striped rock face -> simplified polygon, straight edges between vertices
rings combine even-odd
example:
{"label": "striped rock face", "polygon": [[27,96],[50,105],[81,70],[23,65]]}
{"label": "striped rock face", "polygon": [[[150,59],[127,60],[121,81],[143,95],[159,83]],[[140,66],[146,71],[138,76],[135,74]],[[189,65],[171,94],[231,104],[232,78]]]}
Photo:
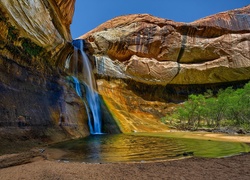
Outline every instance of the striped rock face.
{"label": "striped rock face", "polygon": [[[74,6],[75,0],[68,0],[64,1],[60,0],[32,0],[28,1],[24,0],[16,1],[9,1],[1,0],[1,24],[3,25],[1,28],[2,32],[6,32],[1,34],[0,40],[6,43],[10,38],[7,34],[11,34],[16,36],[16,38],[11,40],[17,41],[23,38],[27,38],[34,43],[39,46],[45,49],[45,51],[51,53],[53,57],[58,55],[58,54],[68,42],[71,42],[72,40],[70,32],[70,25],[72,21],[74,10]],[[10,32],[10,27],[13,31],[15,32]]]}
{"label": "striped rock face", "polygon": [[146,14],[142,14],[122,16],[113,19],[103,24],[79,38],[85,39],[90,54],[96,57],[96,65],[98,74],[105,76],[117,78],[130,79],[140,82],[155,85],[180,84],[184,85],[195,84],[206,84],[232,82],[246,80],[250,80],[250,5],[240,9],[224,12],[201,19],[191,23],[180,23],[169,20],[159,18]]}

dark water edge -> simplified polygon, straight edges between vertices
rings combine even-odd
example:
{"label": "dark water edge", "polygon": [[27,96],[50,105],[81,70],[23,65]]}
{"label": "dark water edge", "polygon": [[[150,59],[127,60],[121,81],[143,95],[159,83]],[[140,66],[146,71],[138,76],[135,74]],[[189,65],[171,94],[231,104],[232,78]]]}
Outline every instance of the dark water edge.
{"label": "dark water edge", "polygon": [[230,156],[248,152],[250,151],[250,147],[245,143],[208,140],[194,139],[185,138],[167,137],[148,136],[146,135],[117,134],[115,135],[92,135],[88,137],[80,139],[59,143],[50,147],[62,150],[67,153],[56,160],[75,162],[96,163],[128,162],[141,162],[165,160],[179,159],[184,157],[191,156],[213,158]]}

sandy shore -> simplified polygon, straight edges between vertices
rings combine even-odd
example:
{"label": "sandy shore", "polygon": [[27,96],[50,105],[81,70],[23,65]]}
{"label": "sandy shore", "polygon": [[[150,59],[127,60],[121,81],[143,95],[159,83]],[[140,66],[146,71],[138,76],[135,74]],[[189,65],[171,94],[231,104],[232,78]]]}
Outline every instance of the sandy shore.
{"label": "sandy shore", "polygon": [[58,180],[90,179],[99,180],[117,180],[150,179],[172,179],[185,180],[208,179],[215,180],[213,179],[238,180],[250,180],[250,153],[235,156],[217,159],[197,158],[194,157],[180,160],[159,162],[137,163],[119,163],[97,164],[69,163],[45,160],[42,158],[36,157],[31,163],[0,169],[0,180],[32,179],[41,180],[39,179]]}

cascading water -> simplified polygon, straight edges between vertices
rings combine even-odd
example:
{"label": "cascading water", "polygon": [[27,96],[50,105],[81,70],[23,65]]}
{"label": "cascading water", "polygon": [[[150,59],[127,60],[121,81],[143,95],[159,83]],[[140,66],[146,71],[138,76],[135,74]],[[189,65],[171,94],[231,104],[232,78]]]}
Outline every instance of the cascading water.
{"label": "cascading water", "polygon": [[[79,76],[78,73],[78,63],[77,63],[79,59],[82,61],[82,65],[83,79],[85,87],[86,94],[86,98],[91,112],[88,112],[88,108],[86,108],[87,110],[89,122],[89,127],[91,135],[92,134],[101,134],[101,117],[100,102],[98,93],[96,91],[96,85],[94,77],[92,70],[91,65],[87,56],[83,50],[84,44],[83,45],[83,40],[74,40],[73,43],[75,50],[73,57],[74,58],[76,58],[74,62],[76,62],[75,65],[75,73],[74,71],[75,77],[73,77],[73,78],[75,85],[75,89],[77,93],[81,98],[82,96],[80,86],[80,84],[77,77]],[[78,58],[78,49],[80,51],[80,55]]]}
{"label": "cascading water", "polygon": [[[73,76],[72,76],[75,87],[76,93],[77,93],[79,97],[83,98],[82,95],[80,84],[79,80],[75,77]],[[85,101],[83,101],[86,108],[86,110],[88,118],[88,123],[90,131],[91,134],[95,134],[94,129],[93,131],[93,126],[91,122],[91,116],[87,105]]]}
{"label": "cascading water", "polygon": [[72,76],[74,83],[76,92],[80,98],[81,96],[82,98],[82,94],[79,80],[75,77],[73,76]]}

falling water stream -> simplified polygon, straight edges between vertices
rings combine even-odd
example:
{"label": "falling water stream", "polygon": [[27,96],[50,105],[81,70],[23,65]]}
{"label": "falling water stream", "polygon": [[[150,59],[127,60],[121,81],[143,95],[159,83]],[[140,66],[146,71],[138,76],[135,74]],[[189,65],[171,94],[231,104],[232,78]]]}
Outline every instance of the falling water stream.
{"label": "falling water stream", "polygon": [[[91,117],[89,109],[85,101],[83,101],[85,106],[88,118],[88,122],[89,128],[91,134],[95,134],[94,129],[93,131],[93,126],[91,121]],[[82,94],[79,80],[75,77],[73,76],[72,76],[75,87],[76,92],[78,96],[82,98]]]}
{"label": "falling water stream", "polygon": [[90,62],[88,58],[83,49],[84,45],[83,40],[74,40],[73,42],[74,48],[74,53],[73,58],[75,58],[74,63],[75,61],[75,73],[74,71],[75,76],[72,77],[75,85],[75,89],[78,95],[82,98],[82,93],[80,83],[78,78],[79,74],[78,69],[78,60],[81,60],[82,62],[83,83],[85,88],[86,96],[86,97],[90,110],[88,110],[88,108],[85,102],[84,101],[87,110],[88,118],[88,122],[91,135],[92,134],[102,134],[101,129],[101,118],[100,101],[98,93],[96,91],[96,85],[95,81]]}

